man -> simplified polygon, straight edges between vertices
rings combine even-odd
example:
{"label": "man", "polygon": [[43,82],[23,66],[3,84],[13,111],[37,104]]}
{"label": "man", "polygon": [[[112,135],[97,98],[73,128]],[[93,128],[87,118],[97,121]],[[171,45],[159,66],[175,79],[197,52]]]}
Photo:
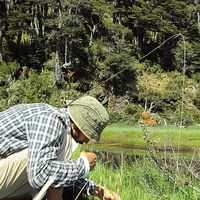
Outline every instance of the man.
{"label": "man", "polygon": [[105,109],[99,101],[93,97],[89,96],[85,96],[70,103],[67,108],[58,109],[47,104],[23,104],[12,107],[0,113],[0,199],[31,199],[53,176],[53,181],[47,193],[47,199],[59,200],[62,196],[62,188],[67,186],[74,185],[79,188],[83,188],[88,194],[96,196],[103,200],[120,200],[119,196],[115,193],[96,184],[92,181],[88,181],[86,178],[89,172],[94,168],[96,160],[96,154],[88,152],[82,152],[77,160],[69,160],[70,157],[77,143],[88,143],[89,140],[98,141],[103,130],[107,125],[109,118]]}

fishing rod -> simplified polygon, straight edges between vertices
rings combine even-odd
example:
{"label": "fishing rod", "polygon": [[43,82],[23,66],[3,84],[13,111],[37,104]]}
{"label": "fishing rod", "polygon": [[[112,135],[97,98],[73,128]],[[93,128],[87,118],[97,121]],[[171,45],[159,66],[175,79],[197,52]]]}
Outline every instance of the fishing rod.
{"label": "fishing rod", "polygon": [[[186,56],[185,49],[185,41],[184,36],[180,33],[173,35],[167,39],[155,48],[148,53],[141,57],[138,61],[140,61],[148,56],[164,45],[166,43],[171,40],[175,39],[179,37],[182,37],[184,42],[184,63],[183,72],[185,76],[185,60]],[[35,196],[33,200],[41,200],[45,195],[47,190],[54,181],[56,176],[52,176],[54,177],[50,177],[48,181],[46,183],[42,188],[39,193]],[[104,81],[98,84],[93,87],[88,91],[84,94],[85,95],[89,93],[97,87],[102,85],[110,80],[111,80],[123,72],[127,69],[131,67],[129,66],[128,66],[124,68],[111,76]],[[83,96],[83,94],[82,94],[77,97],[69,102],[66,106],[67,107],[71,104],[76,100],[82,96]],[[77,199],[80,195],[80,194],[86,185],[86,183],[78,194],[76,198]],[[105,163],[99,167],[100,168],[104,165],[105,165]],[[183,104],[182,102],[182,107],[180,108],[183,108]],[[183,94],[184,90],[183,92],[182,90],[182,96]],[[181,119],[182,121],[182,117],[181,115]],[[90,180],[89,178],[88,182]],[[183,103],[183,100],[182,101]],[[181,113],[182,115],[182,112]]]}

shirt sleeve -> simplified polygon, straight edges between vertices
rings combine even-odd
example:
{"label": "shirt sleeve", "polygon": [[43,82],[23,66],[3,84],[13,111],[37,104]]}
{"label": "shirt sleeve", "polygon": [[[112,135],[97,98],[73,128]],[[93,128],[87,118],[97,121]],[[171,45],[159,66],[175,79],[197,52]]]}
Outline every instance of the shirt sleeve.
{"label": "shirt sleeve", "polygon": [[74,184],[78,180],[85,177],[87,175],[85,172],[85,166],[82,157],[75,160],[57,161],[57,153],[62,143],[64,130],[64,126],[58,116],[53,113],[43,113],[43,114],[32,116],[27,122],[26,126],[28,145],[28,158],[27,171],[28,179],[33,188],[39,189],[45,184],[48,179],[52,176],[56,177],[56,178],[52,186],[55,188],[68,186]]}

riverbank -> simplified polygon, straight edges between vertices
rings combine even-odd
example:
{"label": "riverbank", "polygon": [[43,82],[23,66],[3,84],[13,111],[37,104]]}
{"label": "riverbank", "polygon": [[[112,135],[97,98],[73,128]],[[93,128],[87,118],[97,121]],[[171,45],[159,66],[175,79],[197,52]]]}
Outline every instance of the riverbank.
{"label": "riverbank", "polygon": [[[155,142],[156,148],[161,150],[173,147],[173,151],[179,149],[179,154],[161,151],[159,152],[156,151],[159,166],[165,166],[165,168],[160,169],[154,160],[150,159],[144,139],[144,135],[140,126],[132,126],[124,124],[112,124],[107,127],[103,133],[100,142],[93,144],[86,145],[87,150],[95,151],[98,157],[98,162],[94,171],[91,172],[90,176],[94,181],[119,193],[123,200],[130,200],[134,199],[139,200],[154,200],[158,199],[169,200],[175,200],[198,199],[200,194],[193,189],[195,188],[199,189],[199,181],[194,178],[191,179],[191,175],[190,170],[197,166],[199,158],[199,154],[190,153],[193,150],[199,148],[200,132],[200,127],[191,127],[182,129],[174,127],[152,127],[148,128],[151,140]],[[175,164],[173,163],[179,163],[178,172]],[[190,188],[186,183],[190,183]]]}

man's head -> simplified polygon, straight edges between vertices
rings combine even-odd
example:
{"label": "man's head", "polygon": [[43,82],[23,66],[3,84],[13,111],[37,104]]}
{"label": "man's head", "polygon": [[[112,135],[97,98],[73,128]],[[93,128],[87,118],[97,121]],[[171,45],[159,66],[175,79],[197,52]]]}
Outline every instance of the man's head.
{"label": "man's head", "polygon": [[71,129],[71,134],[75,141],[80,144],[86,143],[86,145],[89,141],[89,138],[81,132],[81,130],[77,127],[75,123],[72,122]]}
{"label": "man's head", "polygon": [[[96,98],[90,96],[86,96],[78,99],[69,104],[68,107],[69,114],[72,121],[72,136],[77,135],[73,133],[73,126],[74,128],[74,133],[76,130],[78,134],[79,130],[81,135],[81,132],[85,137],[94,141],[99,141],[101,133],[108,123],[109,118],[108,114],[106,110],[103,106]],[[86,143],[89,142],[86,140],[87,142],[83,141]],[[77,141],[80,142],[81,144],[81,141]]]}

